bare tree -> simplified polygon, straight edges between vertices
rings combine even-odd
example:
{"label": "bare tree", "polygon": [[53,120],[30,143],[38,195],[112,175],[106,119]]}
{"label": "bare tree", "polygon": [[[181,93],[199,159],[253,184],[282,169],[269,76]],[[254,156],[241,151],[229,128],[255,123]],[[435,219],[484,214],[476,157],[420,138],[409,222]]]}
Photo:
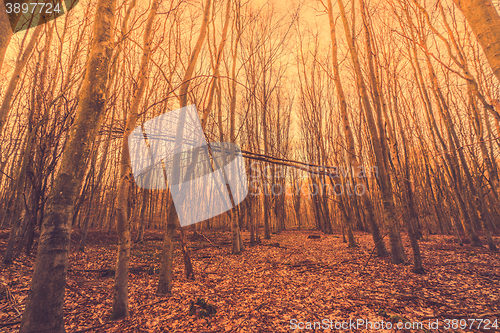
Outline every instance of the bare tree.
{"label": "bare tree", "polygon": [[63,155],[59,172],[54,182],[48,201],[49,206],[43,223],[31,286],[26,307],[22,317],[20,332],[64,332],[63,307],[70,240],[72,210],[77,191],[83,179],[83,171],[82,167],[89,155],[92,142],[97,133],[106,102],[107,72],[112,51],[112,38],[111,34],[114,23],[115,0],[100,0],[97,5],[97,10],[94,26],[94,37],[78,107],[77,118],[74,123]]}
{"label": "bare tree", "polygon": [[[130,191],[129,187],[132,183],[132,171],[130,163],[128,138],[134,129],[138,118],[139,107],[145,92],[148,80],[149,66],[149,60],[151,56],[151,47],[153,23],[159,6],[159,0],[153,0],[144,32],[143,40],[141,61],[137,80],[137,87],[133,94],[131,105],[126,121],[125,129],[121,144],[120,175],[120,183],[118,189],[118,205],[116,213],[116,222],[119,241],[115,279],[113,305],[113,311],[110,318],[114,320],[129,316],[128,295],[128,271],[130,259],[130,251],[131,243],[129,214],[127,214],[127,202],[126,198]],[[135,1],[131,6],[135,6]]]}
{"label": "bare tree", "polygon": [[[177,217],[175,212],[175,208],[171,202],[169,205],[169,212],[165,234],[157,293],[162,294],[171,293],[172,287],[172,265],[174,245],[173,240],[177,226]],[[204,6],[204,10],[201,27],[195,47],[191,54],[190,59],[181,84],[179,98],[179,103],[181,107],[187,106],[188,100],[188,91],[192,78],[197,60],[199,56],[207,33],[207,28],[212,0],[207,0]],[[185,244],[186,240],[185,231],[181,229],[181,240],[183,244],[183,252],[186,269],[186,275],[192,278],[194,276],[188,250]],[[181,144],[182,133],[184,124],[182,120],[178,125],[175,139],[176,145]],[[180,154],[173,162],[173,168],[174,172],[179,172],[180,168]]]}

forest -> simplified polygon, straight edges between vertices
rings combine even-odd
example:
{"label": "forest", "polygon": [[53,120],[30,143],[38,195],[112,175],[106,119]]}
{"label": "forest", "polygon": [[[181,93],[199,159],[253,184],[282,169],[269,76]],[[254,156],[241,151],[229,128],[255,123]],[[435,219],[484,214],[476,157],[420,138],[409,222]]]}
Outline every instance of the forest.
{"label": "forest", "polygon": [[500,0],[55,0],[3,0],[0,9],[0,332],[275,332],[312,331],[499,332],[500,291]]}

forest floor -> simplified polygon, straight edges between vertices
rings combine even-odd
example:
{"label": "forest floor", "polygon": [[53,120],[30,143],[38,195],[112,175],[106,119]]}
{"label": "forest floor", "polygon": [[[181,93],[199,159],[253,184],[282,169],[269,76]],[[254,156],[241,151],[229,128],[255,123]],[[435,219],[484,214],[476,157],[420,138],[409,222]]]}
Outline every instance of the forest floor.
{"label": "forest floor", "polygon": [[[392,265],[389,258],[380,259],[372,255],[373,242],[369,234],[355,233],[360,247],[351,249],[347,248],[340,235],[321,235],[320,239],[308,239],[309,234],[320,235],[313,231],[284,231],[254,247],[249,247],[240,255],[231,255],[230,234],[204,230],[203,236],[189,234],[196,279],[192,281],[185,278],[181,251],[177,245],[174,262],[174,283],[172,296],[160,297],[155,296],[162,240],[162,231],[147,231],[144,243],[134,245],[131,252],[131,270],[129,282],[130,318],[108,323],[112,305],[113,274],[111,270],[116,260],[116,235],[91,230],[85,254],[77,251],[79,233],[73,233],[64,311],[67,332],[286,332],[292,330],[294,324],[332,320],[326,324],[335,330],[355,319],[365,320],[358,330],[345,326],[343,331],[366,332],[367,321],[376,326],[375,322],[406,323],[423,322],[423,329],[409,330],[405,332],[449,332],[454,322],[458,332],[495,332],[494,321],[500,317],[500,257],[486,248],[472,248],[468,245],[460,246],[454,243],[453,237],[432,235],[420,242],[426,275],[412,274],[412,264]],[[16,332],[19,328],[19,319],[26,302],[35,257],[21,255],[12,266],[0,270],[0,332]],[[214,305],[217,311],[215,315],[203,318],[189,314],[190,302],[200,298]],[[0,231],[0,252],[4,252],[9,230]],[[411,261],[411,250],[406,236],[404,242],[407,255]],[[429,321],[439,325],[438,330],[429,329]],[[249,238],[248,233],[242,233],[245,240]],[[479,330],[480,319],[484,319]]]}

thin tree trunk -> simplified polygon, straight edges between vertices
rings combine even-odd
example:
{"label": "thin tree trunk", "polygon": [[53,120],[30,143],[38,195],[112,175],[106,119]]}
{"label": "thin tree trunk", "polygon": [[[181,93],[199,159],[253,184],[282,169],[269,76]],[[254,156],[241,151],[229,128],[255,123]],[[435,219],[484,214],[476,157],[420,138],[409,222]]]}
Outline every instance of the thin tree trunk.
{"label": "thin tree trunk", "polygon": [[[147,208],[147,204],[149,203],[150,199],[150,190],[148,189],[143,189],[142,203],[140,215],[139,219],[138,234],[137,238],[134,243],[142,243],[144,240],[144,235],[146,223],[145,219],[145,215]],[[147,180],[146,183],[148,182]]]}
{"label": "thin tree trunk", "polygon": [[[341,80],[338,62],[338,56],[335,23],[333,17],[333,10],[331,0],[328,0],[328,6],[332,45],[332,51],[334,74],[334,78],[337,90],[337,94],[339,99],[342,122],[347,143],[347,153],[350,164],[354,170],[359,171],[362,166],[359,162],[356,153],[354,142],[354,138],[348,115],[346,99]],[[367,193],[362,196],[363,203],[366,214],[367,221],[370,227],[374,243],[377,249],[377,255],[380,257],[384,257],[388,255],[386,248],[380,233],[379,227],[375,220],[373,204]]]}
{"label": "thin tree trunk", "polygon": [[[165,234],[163,245],[162,255],[160,267],[160,273],[157,290],[157,293],[161,295],[171,293],[172,289],[172,272],[173,258],[175,230],[177,226],[177,216],[172,198],[171,199]],[[199,35],[194,49],[192,53],[180,88],[179,101],[181,107],[186,107],[188,103],[188,91],[196,63],[202,48],[207,32],[211,4],[211,0],[207,0],[205,4],[202,23]],[[176,145],[180,145],[184,123],[179,122],[175,139]],[[186,275],[192,267],[190,261],[189,252],[184,252],[184,256],[188,255],[188,258],[185,257]],[[173,166],[172,170],[179,173],[180,156],[173,161]],[[184,242],[183,238],[181,236],[181,242]],[[196,155],[193,160],[197,159]]]}
{"label": "thin tree trunk", "polygon": [[173,263],[174,243],[174,239],[176,227],[176,221],[177,215],[172,201],[170,202],[168,212],[164,238],[163,243],[160,266],[160,271],[157,289],[156,293],[159,295],[164,295],[172,293],[172,281]]}
{"label": "thin tree trunk", "polygon": [[26,146],[22,157],[20,163],[19,171],[16,178],[11,196],[7,204],[6,212],[4,218],[8,221],[10,221],[11,229],[3,261],[6,265],[12,263],[16,242],[18,232],[21,221],[20,215],[21,211],[19,208],[22,192],[25,185],[26,176],[26,172],[34,142],[37,127],[41,126],[40,122],[38,126],[37,124],[28,135]]}
{"label": "thin tree trunk", "polygon": [[191,260],[191,253],[187,245],[187,237],[185,229],[183,227],[179,227],[181,242],[181,250],[182,250],[185,269],[186,278],[191,280],[195,280],[195,276]]}
{"label": "thin tree trunk", "polygon": [[36,27],[25,50],[21,51],[23,52],[16,64],[14,71],[7,87],[4,94],[4,98],[0,107],[0,132],[2,132],[7,120],[10,111],[12,100],[15,96],[14,92],[21,77],[21,73],[23,69],[27,63],[34,48],[43,29],[43,25],[39,25],[41,26]]}
{"label": "thin tree trunk", "polygon": [[138,117],[139,106],[146,89],[149,71],[148,67],[151,54],[152,27],[159,5],[159,0],[153,0],[151,9],[147,20],[143,38],[143,52],[137,82],[137,89],[134,93],[121,144],[120,180],[117,197],[118,203],[116,211],[116,218],[118,238],[118,245],[117,264],[115,274],[113,309],[110,319],[113,320],[129,317],[128,290],[128,273],[130,257],[131,240],[130,233],[130,216],[129,209],[131,208],[127,198],[130,192],[133,177],[130,162],[129,154],[128,137],[135,127]]}
{"label": "thin tree trunk", "polygon": [[345,8],[342,0],[338,0],[338,4],[340,9],[343,24],[356,75],[356,82],[360,95],[370,135],[372,139],[373,151],[380,178],[379,182],[381,190],[383,206],[386,219],[386,225],[389,230],[389,235],[391,246],[391,256],[393,264],[398,264],[406,261],[406,256],[401,241],[399,230],[399,225],[395,215],[394,201],[390,176],[387,169],[385,161],[387,157],[384,154],[373,116],[372,106],[370,104],[366,86],[363,78],[357,50],[351,34],[349,26],[345,12]]}
{"label": "thin tree trunk", "polygon": [[188,91],[196,63],[202,48],[207,32],[207,27],[209,20],[209,16],[211,4],[211,0],[207,0],[205,6],[204,10],[203,19],[200,31],[193,53],[191,55],[190,60],[183,79],[182,84],[180,88],[179,101],[181,107],[187,106],[188,100]]}

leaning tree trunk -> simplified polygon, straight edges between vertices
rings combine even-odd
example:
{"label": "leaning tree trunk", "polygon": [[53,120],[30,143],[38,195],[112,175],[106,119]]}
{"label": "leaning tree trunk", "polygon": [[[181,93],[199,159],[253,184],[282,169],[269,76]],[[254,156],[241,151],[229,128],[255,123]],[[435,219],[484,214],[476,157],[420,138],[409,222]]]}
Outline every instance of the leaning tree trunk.
{"label": "leaning tree trunk", "polygon": [[[378,75],[375,70],[374,65],[375,52],[372,45],[374,42],[371,35],[371,29],[367,15],[366,8],[364,0],[359,0],[362,19],[364,27],[365,37],[365,42],[368,66],[368,75],[371,88],[378,130],[383,167],[380,171],[380,163],[379,165],[383,205],[389,224],[389,235],[391,246],[391,258],[394,263],[398,263],[406,260],[406,258],[400,234],[399,222],[395,218],[395,205],[393,193],[392,178],[390,172],[389,150],[393,153],[392,159],[397,159],[397,152],[395,152],[395,140],[391,146],[392,150],[389,149],[388,138],[386,132],[386,126],[391,134],[390,122],[384,122],[382,114],[384,107],[383,95],[379,88]],[[378,143],[373,146],[377,150]],[[397,181],[397,172],[394,178]]]}
{"label": "leaning tree trunk", "polygon": [[7,15],[5,6],[3,0],[0,4],[0,70],[1,70],[5,56],[5,54],[11,39],[13,33],[10,24],[8,15]]}
{"label": "leaning tree trunk", "polygon": [[2,131],[5,125],[10,111],[12,100],[15,96],[14,92],[21,77],[21,73],[28,61],[34,48],[38,41],[38,38],[43,29],[43,25],[39,25],[41,26],[36,27],[25,50],[20,52],[23,52],[21,56],[16,63],[12,76],[6,89],[4,94],[4,98],[0,106],[0,132]]}
{"label": "leaning tree trunk", "polygon": [[[7,15],[5,4],[5,0],[0,3],[0,70],[1,70],[5,57],[6,52],[10,42],[13,35],[13,31],[12,27],[16,26],[19,20],[23,15],[22,11],[16,15],[14,12],[11,16]],[[23,1],[16,1],[13,3],[19,3],[21,4],[29,1],[25,0]]]}
{"label": "leaning tree trunk", "polygon": [[468,23],[475,35],[477,40],[481,46],[492,69],[497,78],[500,80],[500,17],[491,0],[453,0],[463,13]]}
{"label": "leaning tree trunk", "polygon": [[351,56],[356,76],[356,82],[363,106],[363,108],[367,122],[369,132],[372,139],[373,151],[378,169],[380,178],[380,186],[384,211],[391,244],[391,258],[393,263],[398,264],[406,261],[406,257],[400,236],[399,229],[398,220],[395,215],[394,201],[390,176],[386,167],[385,158],[382,145],[379,138],[371,104],[369,99],[366,85],[364,81],[358,54],[355,44],[347,19],[344,5],[342,0],[339,0],[338,3]]}
{"label": "leaning tree trunk", "polygon": [[[348,115],[346,98],[341,81],[340,72],[338,61],[338,53],[335,23],[333,16],[333,10],[331,0],[328,0],[328,8],[332,45],[332,53],[335,85],[336,85],[344,131],[347,143],[347,153],[350,164],[355,170],[360,170],[360,164],[356,156],[354,138]],[[380,258],[388,255],[385,245],[380,234],[379,226],[376,224],[373,205],[369,196],[366,194],[362,196],[363,205],[366,210],[366,215],[367,221],[370,227],[374,243],[376,244],[377,254]]]}
{"label": "leaning tree trunk", "polygon": [[[418,217],[416,210],[410,170],[410,164],[406,134],[403,128],[399,111],[400,110],[396,110],[395,113],[402,142],[404,163],[402,180],[403,186],[403,202],[407,205],[407,210],[405,218],[405,222],[408,232],[408,234],[414,257],[414,263],[413,272],[419,274],[424,274],[425,270],[422,263],[422,258],[419,244],[417,238],[416,221]],[[394,97],[394,104],[397,108],[397,91]],[[394,137],[395,133],[393,133]]]}
{"label": "leaning tree trunk", "polygon": [[58,174],[54,181],[48,200],[48,207],[42,227],[33,276],[26,306],[21,322],[20,332],[39,332],[53,333],[64,332],[63,308],[71,230],[71,219],[74,201],[81,183],[84,177],[84,165],[89,155],[92,143],[96,137],[105,109],[105,96],[107,83],[109,62],[112,52],[112,35],[116,0],[99,0],[93,29],[94,36],[88,61],[83,85],[80,94],[76,118],[68,138]]}

